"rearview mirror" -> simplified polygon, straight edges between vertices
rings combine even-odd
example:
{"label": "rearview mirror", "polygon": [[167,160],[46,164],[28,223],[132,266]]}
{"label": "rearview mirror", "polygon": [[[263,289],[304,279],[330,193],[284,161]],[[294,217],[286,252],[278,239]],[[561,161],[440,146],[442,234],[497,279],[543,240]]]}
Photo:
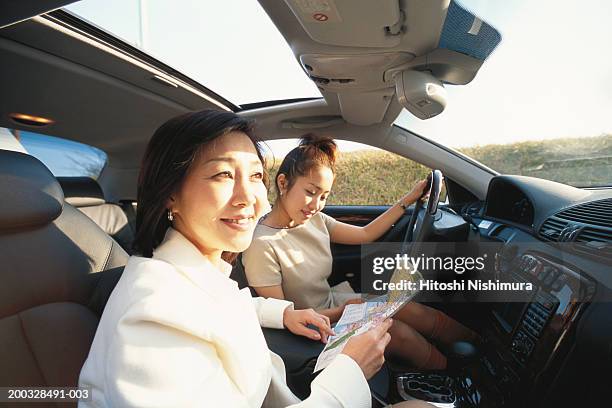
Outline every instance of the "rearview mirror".
{"label": "rearview mirror", "polygon": [[401,105],[414,115],[420,119],[429,119],[443,112],[446,106],[447,94],[442,82],[429,73],[420,71],[408,70],[404,70],[395,75],[395,82],[396,94]]}

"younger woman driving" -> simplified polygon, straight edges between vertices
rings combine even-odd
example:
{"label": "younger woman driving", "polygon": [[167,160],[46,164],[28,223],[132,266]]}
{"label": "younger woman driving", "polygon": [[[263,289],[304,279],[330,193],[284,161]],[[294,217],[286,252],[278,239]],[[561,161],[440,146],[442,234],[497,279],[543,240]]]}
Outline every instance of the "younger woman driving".
{"label": "younger woman driving", "polygon": [[[334,182],[337,147],[332,139],[307,135],[296,148],[289,152],[279,167],[275,182],[277,198],[271,212],[262,219],[256,228],[252,244],[243,254],[242,259],[249,284],[262,297],[292,300],[297,308],[311,308],[328,317],[333,322],[338,320],[347,304],[361,301],[361,295],[354,293],[347,281],[331,288],[327,280],[332,270],[332,256],[329,243],[351,244],[356,245],[374,241],[381,236],[404,214],[405,208],[420,198],[426,185],[426,180],[420,181],[392,207],[365,226],[360,227],[340,222],[322,212]],[[410,302],[396,314],[394,323],[390,330],[391,340],[388,348],[390,352],[409,361],[417,369],[444,369],[447,364],[446,358],[432,342],[448,345],[455,341],[476,338],[472,331],[436,309],[414,302]]]}

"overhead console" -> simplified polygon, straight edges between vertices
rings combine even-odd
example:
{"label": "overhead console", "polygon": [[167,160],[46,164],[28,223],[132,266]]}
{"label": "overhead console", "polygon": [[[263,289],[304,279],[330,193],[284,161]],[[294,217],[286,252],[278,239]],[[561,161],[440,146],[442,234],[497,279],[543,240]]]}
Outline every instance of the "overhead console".
{"label": "overhead console", "polygon": [[[377,47],[393,47],[399,45],[401,40],[400,36],[405,19],[404,13],[400,8],[400,0],[379,0],[375,2],[363,0],[284,0],[298,19],[304,29],[312,39],[320,43],[340,46]],[[356,27],[360,30],[351,30]]]}
{"label": "overhead console", "polygon": [[441,114],[446,104],[443,84],[465,85],[473,79],[485,60],[502,40],[498,31],[453,0],[379,0],[284,0],[288,10],[279,10],[276,0],[259,0],[289,43],[305,72],[317,86],[329,104],[339,107],[343,117],[350,124],[365,126],[394,120],[403,106],[422,120]]}
{"label": "overhead console", "polygon": [[338,104],[343,117],[347,122],[358,125],[371,125],[382,121],[394,96],[394,83],[384,81],[384,72],[392,67],[410,60],[414,57],[407,53],[365,53],[356,55],[302,54],[300,58],[300,63],[310,78],[324,94],[330,93],[334,95],[334,103]]}

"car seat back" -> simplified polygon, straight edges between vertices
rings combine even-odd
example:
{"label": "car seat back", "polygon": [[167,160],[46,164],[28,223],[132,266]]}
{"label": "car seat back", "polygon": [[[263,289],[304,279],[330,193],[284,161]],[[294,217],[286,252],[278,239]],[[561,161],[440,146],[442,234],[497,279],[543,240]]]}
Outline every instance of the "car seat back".
{"label": "car seat back", "polygon": [[118,242],[128,253],[132,253],[132,246],[135,235],[127,217],[121,206],[113,203],[106,202],[101,188],[97,181],[88,177],[59,177],[57,178],[64,193],[65,201],[77,208],[95,222],[101,228]]}
{"label": "car seat back", "polygon": [[76,386],[81,367],[87,356],[101,313],[110,294],[120,276],[128,257],[125,251],[90,219],[64,201],[62,189],[49,170],[37,159],[26,154],[9,151],[0,151],[0,253],[0,368],[0,386]]}

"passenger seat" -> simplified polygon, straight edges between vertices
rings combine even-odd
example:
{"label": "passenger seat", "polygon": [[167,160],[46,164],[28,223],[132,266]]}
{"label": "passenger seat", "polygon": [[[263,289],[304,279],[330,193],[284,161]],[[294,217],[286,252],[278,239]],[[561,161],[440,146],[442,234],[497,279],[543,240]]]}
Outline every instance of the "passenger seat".
{"label": "passenger seat", "polygon": [[113,238],[130,254],[132,253],[132,246],[135,234],[126,214],[120,206],[116,204],[106,202],[102,189],[95,179],[87,177],[59,177],[57,178],[63,190],[65,201],[77,208],[91,219]]}
{"label": "passenger seat", "polygon": [[99,320],[107,300],[122,272],[128,258],[126,252],[91,220],[69,204],[65,203],[61,187],[49,170],[34,157],[18,152],[0,150],[0,265],[0,387],[15,386],[29,387],[36,386],[76,386],[81,368],[88,354]]}

